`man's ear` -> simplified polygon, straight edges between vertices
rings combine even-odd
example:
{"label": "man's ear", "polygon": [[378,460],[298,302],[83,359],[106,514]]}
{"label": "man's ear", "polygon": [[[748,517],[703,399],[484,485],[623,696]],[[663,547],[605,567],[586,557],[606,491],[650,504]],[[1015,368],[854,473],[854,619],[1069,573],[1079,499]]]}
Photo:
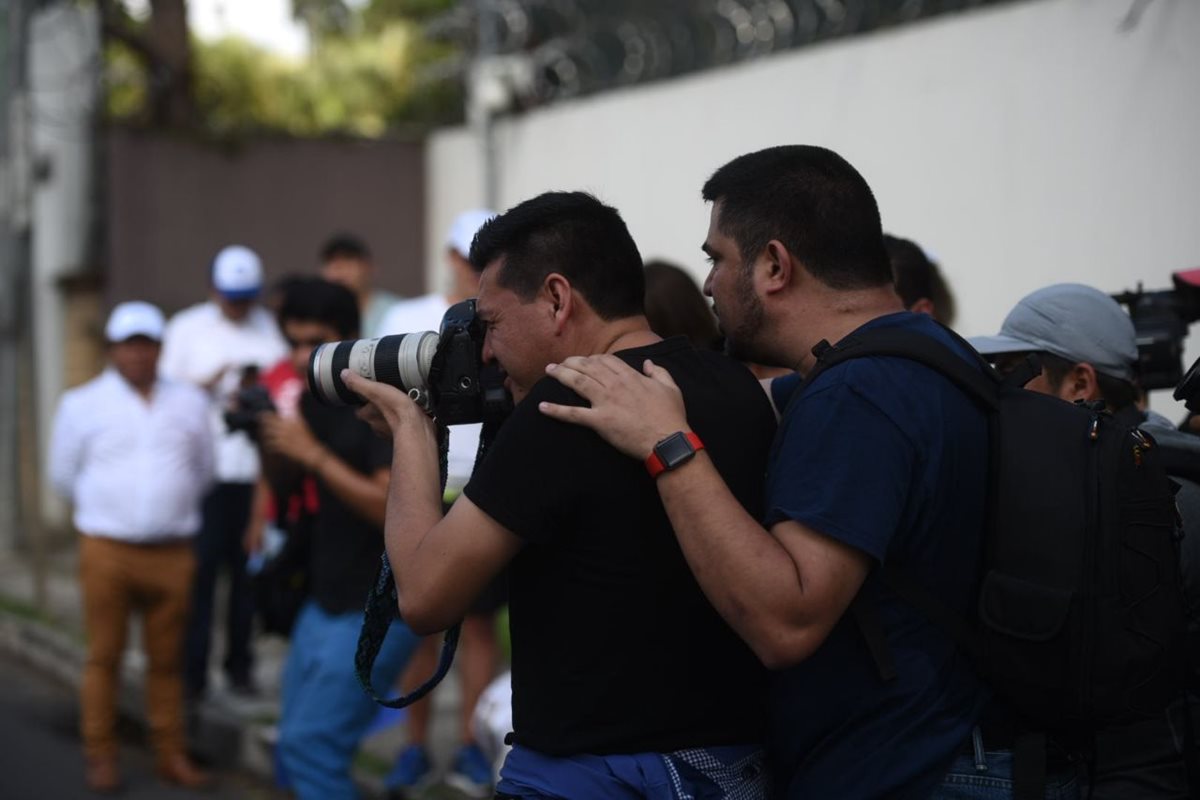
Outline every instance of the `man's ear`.
{"label": "man's ear", "polygon": [[1060,388],[1060,396],[1064,399],[1074,402],[1081,400],[1088,402],[1094,402],[1102,399],[1095,369],[1090,363],[1080,362],[1073,366],[1064,378]]}
{"label": "man's ear", "polygon": [[574,310],[575,297],[569,280],[559,273],[549,273],[543,281],[542,292],[549,307],[548,312],[552,315],[556,333],[560,332]]}
{"label": "man's ear", "polygon": [[910,312],[925,314],[931,316],[935,316],[935,308],[932,300],[925,297],[921,297],[908,308]]}
{"label": "man's ear", "polygon": [[767,294],[776,293],[789,287],[793,281],[798,264],[786,247],[779,240],[770,240],[766,246],[763,257],[759,261],[763,263],[761,279],[764,283],[764,289]]}

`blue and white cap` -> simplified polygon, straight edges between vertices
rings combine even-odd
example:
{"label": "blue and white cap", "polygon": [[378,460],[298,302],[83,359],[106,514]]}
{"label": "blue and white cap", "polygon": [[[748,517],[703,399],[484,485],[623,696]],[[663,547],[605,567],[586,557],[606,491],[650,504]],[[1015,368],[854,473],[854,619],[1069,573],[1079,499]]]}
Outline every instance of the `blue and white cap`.
{"label": "blue and white cap", "polygon": [[1004,320],[1000,331],[996,336],[974,337],[968,341],[984,356],[1031,351],[1048,352],[1075,363],[1086,362],[1099,372],[1128,381],[1133,381],[1138,355],[1135,329],[1129,316],[1117,302],[1104,292],[1085,284],[1054,284],[1038,290],[1021,299]]}

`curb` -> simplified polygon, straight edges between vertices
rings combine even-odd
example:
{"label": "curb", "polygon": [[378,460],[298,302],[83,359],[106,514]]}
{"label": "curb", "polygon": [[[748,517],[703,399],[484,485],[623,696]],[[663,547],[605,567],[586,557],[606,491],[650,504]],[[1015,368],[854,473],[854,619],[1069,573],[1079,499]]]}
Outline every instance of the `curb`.
{"label": "curb", "polygon": [[7,610],[0,610],[0,651],[17,658],[61,684],[78,691],[80,686],[85,652],[82,644],[75,640],[68,634],[45,623],[27,619]]}
{"label": "curb", "polygon": [[[189,713],[188,736],[192,751],[206,763],[220,769],[242,772],[274,786],[276,779],[274,752],[277,730],[274,724],[245,719],[230,709],[211,704],[205,704]],[[77,693],[81,687],[86,648],[80,638],[51,620],[41,619],[25,603],[0,593],[0,618],[0,652],[24,663],[63,686]],[[140,665],[125,661],[119,675],[118,716],[139,732],[145,733],[148,727],[145,713],[143,671]],[[381,777],[355,770],[354,778],[364,798],[381,798],[387,796]]]}
{"label": "curb", "polygon": [[[49,621],[32,618],[0,607],[0,651],[21,661],[60,684],[78,693],[81,686],[87,648],[78,638]],[[254,727],[221,710],[204,708],[189,720],[189,737],[197,754],[213,765],[247,772],[268,781],[273,780],[273,770],[269,753],[253,741],[264,741],[262,736],[247,735]],[[145,713],[143,672],[138,665],[124,663],[119,675],[118,712],[121,719],[143,732],[148,728]]]}

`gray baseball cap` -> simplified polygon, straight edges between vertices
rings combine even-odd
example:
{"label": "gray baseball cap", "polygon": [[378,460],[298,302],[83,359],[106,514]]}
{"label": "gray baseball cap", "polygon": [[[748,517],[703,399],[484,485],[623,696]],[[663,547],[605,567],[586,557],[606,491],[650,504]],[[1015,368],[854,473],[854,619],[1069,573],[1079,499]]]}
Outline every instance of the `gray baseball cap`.
{"label": "gray baseball cap", "polygon": [[1056,284],[1038,290],[1021,299],[1004,320],[999,335],[972,338],[968,341],[984,356],[1031,351],[1048,352],[1076,363],[1083,362],[1090,364],[1099,372],[1132,382],[1138,357],[1135,329],[1129,316],[1116,301],[1098,289],[1080,284]]}

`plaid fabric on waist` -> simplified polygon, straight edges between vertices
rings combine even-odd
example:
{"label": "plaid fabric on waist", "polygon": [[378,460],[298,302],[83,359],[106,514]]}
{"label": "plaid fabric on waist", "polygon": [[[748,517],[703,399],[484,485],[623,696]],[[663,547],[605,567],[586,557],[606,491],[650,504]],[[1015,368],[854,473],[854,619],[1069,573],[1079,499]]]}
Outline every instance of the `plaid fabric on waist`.
{"label": "plaid fabric on waist", "polygon": [[764,752],[760,748],[738,746],[699,748],[677,751],[663,756],[675,793],[676,800],[761,800],[768,796],[769,784]]}

